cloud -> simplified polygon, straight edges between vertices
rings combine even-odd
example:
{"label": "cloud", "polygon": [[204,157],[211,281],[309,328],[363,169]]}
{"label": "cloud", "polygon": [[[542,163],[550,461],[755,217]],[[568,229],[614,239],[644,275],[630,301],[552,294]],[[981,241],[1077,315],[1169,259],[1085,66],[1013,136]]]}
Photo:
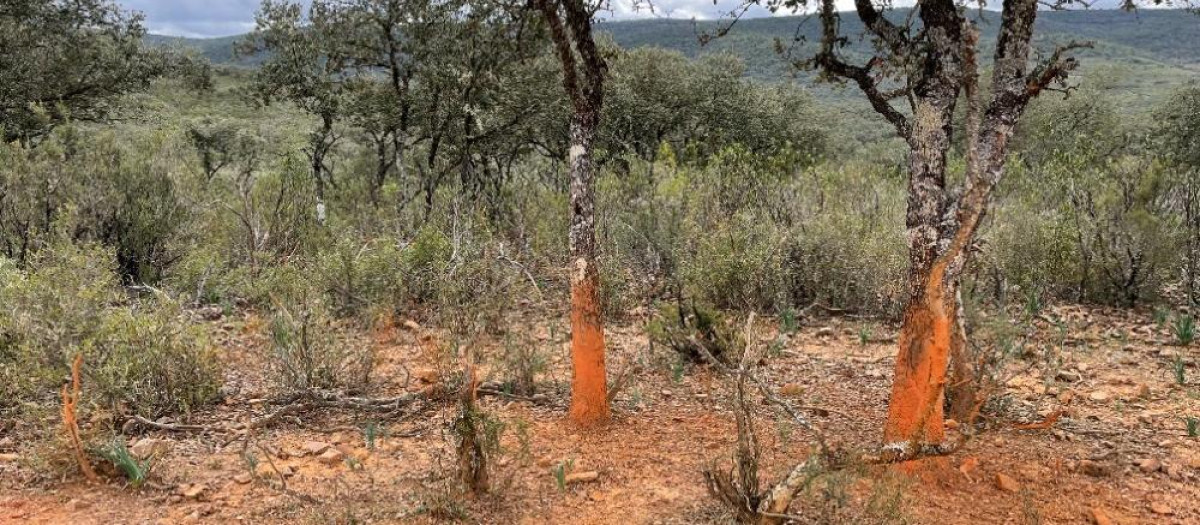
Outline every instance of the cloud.
{"label": "cloud", "polygon": [[[254,28],[254,16],[262,0],[117,0],[126,9],[141,11],[146,15],[146,25],[151,33],[191,37],[214,37],[241,34]],[[644,18],[717,19],[727,16],[741,5],[741,0],[611,0],[611,11],[600,13],[601,18],[613,20],[640,19]],[[749,17],[772,16],[765,8],[755,6],[745,15]],[[852,9],[854,0],[838,0],[838,8],[843,9]],[[896,5],[910,3],[903,0],[896,0]],[[778,15],[787,15],[792,13],[782,12]]]}
{"label": "cloud", "polygon": [[193,37],[211,37],[224,36],[245,33],[254,27],[254,15],[260,4],[260,0],[117,0],[126,9],[143,12],[146,17],[145,24],[151,33]]}

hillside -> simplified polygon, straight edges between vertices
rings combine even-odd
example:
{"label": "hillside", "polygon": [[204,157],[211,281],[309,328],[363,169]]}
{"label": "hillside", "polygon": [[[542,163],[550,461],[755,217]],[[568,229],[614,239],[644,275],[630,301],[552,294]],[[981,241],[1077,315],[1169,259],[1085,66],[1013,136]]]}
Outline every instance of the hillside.
{"label": "hillside", "polygon": [[[1048,49],[1053,43],[1073,39],[1094,41],[1095,49],[1082,52],[1080,56],[1133,67],[1163,67],[1193,74],[1200,71],[1200,55],[1194,52],[1200,45],[1200,20],[1177,10],[1147,10],[1134,14],[1110,10],[1093,11],[1050,12],[1040,15],[1037,27],[1040,43]],[[788,73],[786,61],[775,50],[776,39],[783,39],[786,44],[794,35],[803,40],[794,48],[797,56],[804,56],[804,41],[811,42],[817,37],[815,24],[802,23],[803,17],[743,19],[730,34],[703,47],[698,43],[697,32],[712,31],[720,23],[711,21],[699,22],[677,19],[662,19],[610,22],[601,26],[622,47],[656,46],[676,50],[692,56],[707,53],[730,52],[746,60],[748,76],[765,79],[776,79]],[[185,46],[196,49],[215,63],[226,64],[248,63],[253,60],[234,56],[232,46],[241,36],[200,39],[151,35],[147,39],[156,44]],[[983,11],[984,46],[994,43],[997,13]],[[845,17],[843,24],[848,34],[861,34],[862,27],[855,17]],[[852,43],[851,54],[866,44],[857,41]],[[906,10],[899,10],[895,16],[905,16]]]}

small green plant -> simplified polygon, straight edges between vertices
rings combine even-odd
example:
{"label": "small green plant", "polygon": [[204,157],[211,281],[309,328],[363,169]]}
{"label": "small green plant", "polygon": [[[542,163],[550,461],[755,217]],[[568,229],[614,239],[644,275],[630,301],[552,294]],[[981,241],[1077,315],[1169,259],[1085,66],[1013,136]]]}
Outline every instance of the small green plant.
{"label": "small green plant", "polygon": [[376,449],[377,440],[378,440],[382,433],[382,429],[380,425],[377,421],[372,420],[365,423],[362,429],[365,444],[368,450],[373,451]]}
{"label": "small green plant", "polygon": [[368,384],[374,364],[374,354],[370,347],[349,339],[346,333],[337,326],[321,301],[303,298],[292,309],[277,300],[275,304],[275,311],[270,324],[272,358],[269,364],[278,382],[287,389],[297,391],[342,388],[361,389]]}
{"label": "small green plant", "polygon": [[678,359],[671,364],[671,378],[673,383],[680,384],[686,371],[686,362],[682,359]]}
{"label": "small green plant", "polygon": [[1042,310],[1044,306],[1042,302],[1041,294],[1039,290],[1035,288],[1029,288],[1026,294],[1025,309],[1026,317],[1031,318],[1037,316]]}
{"label": "small green plant", "polygon": [[548,369],[549,361],[546,353],[530,337],[517,341],[510,335],[505,337],[501,367],[505,376],[504,389],[511,393],[521,395],[531,395],[535,393],[537,385],[537,377]]}
{"label": "small green plant", "polygon": [[1200,418],[1190,416],[1184,417],[1187,435],[1192,438],[1200,437]]}
{"label": "small green plant", "polygon": [[871,341],[872,335],[872,331],[870,327],[863,325],[865,326],[860,327],[858,333],[858,338],[861,346],[865,346]]}
{"label": "small green plant", "polygon": [[574,463],[574,458],[558,462],[551,470],[552,475],[560,492],[566,491],[566,479],[567,477],[573,469]]}
{"label": "small green plant", "polygon": [[1170,317],[1170,311],[1164,308],[1156,308],[1152,315],[1153,322],[1160,331],[1166,324]]}
{"label": "small green plant", "polygon": [[243,452],[241,457],[246,466],[248,471],[252,474],[256,473],[259,461],[256,455],[248,450]]}
{"label": "small green plant", "polygon": [[1186,365],[1181,355],[1177,355],[1173,358],[1172,365],[1173,374],[1176,384],[1181,385],[1186,385]]}
{"label": "small green plant", "polygon": [[647,325],[646,330],[652,343],[670,348],[687,360],[698,363],[706,363],[706,354],[718,360],[727,361],[729,352],[742,346],[740,335],[730,328],[724,315],[717,309],[692,301],[682,301],[661,306]]}
{"label": "small green plant", "polygon": [[635,408],[641,406],[643,402],[643,394],[640,388],[636,387],[629,388],[629,404],[631,408]]}
{"label": "small green plant", "polygon": [[789,307],[780,312],[780,327],[782,332],[788,335],[793,335],[799,330],[798,313],[794,308]]}
{"label": "small green plant", "polygon": [[109,444],[98,451],[101,456],[113,464],[126,478],[134,489],[139,488],[147,481],[152,465],[151,459],[139,460],[133,456],[122,438],[118,437]]}
{"label": "small green plant", "polygon": [[1196,334],[1195,319],[1189,315],[1179,314],[1175,316],[1173,324],[1173,330],[1177,343],[1183,346],[1188,346],[1195,340]]}
{"label": "small green plant", "polygon": [[784,350],[786,345],[784,337],[780,336],[773,340],[768,347],[767,355],[771,358],[778,358],[784,356]]}

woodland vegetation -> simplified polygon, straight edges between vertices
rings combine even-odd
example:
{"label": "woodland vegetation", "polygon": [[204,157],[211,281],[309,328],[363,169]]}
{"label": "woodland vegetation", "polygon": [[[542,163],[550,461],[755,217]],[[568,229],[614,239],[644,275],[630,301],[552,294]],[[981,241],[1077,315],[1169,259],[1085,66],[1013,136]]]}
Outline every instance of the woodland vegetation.
{"label": "woodland vegetation", "polygon": [[[130,501],[205,501],[214,486],[179,481],[168,442],[190,443],[192,457],[229,457],[250,483],[295,505],[260,517],[346,523],[417,520],[516,521],[522,509],[495,510],[488,494],[525,493],[517,471],[538,470],[551,493],[595,482],[601,474],[556,457],[544,463],[530,455],[539,439],[508,404],[543,410],[538,428],[562,439],[621,439],[649,403],[694,380],[711,386],[712,445],[687,479],[708,495],[700,511],[637,514],[614,507],[593,521],[903,522],[898,503],[871,495],[859,514],[830,514],[827,505],[846,507],[846,475],[884,479],[889,465],[984,454],[977,448],[1004,428],[1049,429],[1072,413],[1021,414],[1013,377],[1035,376],[1043,392],[1083,388],[1069,347],[1087,339],[1063,312],[1076,309],[1144,325],[1163,392],[1154,424],[1189,448],[1200,446],[1195,327],[1200,277],[1200,62],[1183,40],[1199,41],[1200,18],[1185,10],[1055,12],[1074,4],[1013,0],[998,5],[922,0],[909,10],[858,0],[853,12],[836,12],[833,0],[747,2],[804,17],[701,24],[681,38],[676,21],[596,22],[602,4],[580,0],[263,0],[252,34],[202,44],[146,34],[143,19],[108,0],[9,0],[0,6],[0,480],[21,491],[83,479],[135,494]],[[434,461],[419,489],[404,508],[376,507],[343,480],[332,496],[311,495],[275,462],[306,455],[374,480],[373,455],[402,453],[375,443],[411,439]],[[861,323],[848,346],[886,348],[886,400],[866,420],[844,412],[864,399],[808,396],[794,378],[821,370],[796,359],[807,328],[820,348],[836,348],[843,323]],[[1108,32],[1094,27],[1140,13],[1160,27],[1178,27],[1180,44],[1123,26]],[[1082,330],[1105,329],[1096,359],[1130,349],[1129,334],[1088,315]],[[288,434],[338,425],[363,443],[355,452]],[[1200,463],[1183,459],[1184,471],[1152,470],[1191,489],[1172,489],[1177,502],[1193,496]],[[1200,509],[1177,507],[1153,516],[1200,520]],[[1024,493],[1025,519],[1038,523],[1036,497]],[[196,518],[232,519],[209,506]],[[399,431],[420,420],[426,434]],[[807,37],[789,45],[798,22]]]}

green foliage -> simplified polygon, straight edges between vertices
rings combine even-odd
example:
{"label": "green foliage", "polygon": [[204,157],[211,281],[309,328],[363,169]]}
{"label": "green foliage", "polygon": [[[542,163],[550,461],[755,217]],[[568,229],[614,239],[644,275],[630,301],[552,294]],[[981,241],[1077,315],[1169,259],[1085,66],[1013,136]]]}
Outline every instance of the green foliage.
{"label": "green foliage", "polygon": [[673,371],[673,375],[681,377],[685,360],[700,363],[706,362],[706,353],[719,360],[726,361],[732,357],[743,344],[733,328],[726,321],[725,316],[715,309],[694,301],[682,301],[675,303],[665,303],[660,306],[654,317],[647,325],[647,332],[652,342],[672,349],[681,357]]}
{"label": "green foliage", "polygon": [[1175,315],[1172,326],[1172,330],[1178,344],[1182,346],[1188,346],[1196,339],[1196,332],[1195,319],[1189,315],[1180,313]]}
{"label": "green foliage", "polygon": [[1173,359],[1171,365],[1172,370],[1175,382],[1179,385],[1182,386],[1186,384],[1186,364],[1181,355],[1176,355]]}
{"label": "green foliage", "polygon": [[187,320],[176,303],[161,293],[141,298],[128,297],[120,288],[112,251],[92,245],[74,243],[61,238],[39,250],[24,270],[6,266],[0,283],[0,303],[7,306],[0,314],[0,379],[14,394],[0,403],[54,399],[62,378],[68,374],[70,361],[77,353],[83,355],[85,380],[84,396],[119,414],[135,413],[150,417],[185,412],[215,400],[221,381],[221,371],[215,350],[209,345],[201,329]]}
{"label": "green foliage", "polygon": [[505,389],[515,394],[522,395],[530,395],[536,392],[537,386],[537,378],[549,368],[549,358],[545,351],[539,347],[536,341],[528,336],[522,337],[509,332],[504,339],[504,348],[500,364],[503,376]]}
{"label": "green foliage", "polygon": [[109,444],[99,449],[98,454],[110,462],[123,474],[134,489],[140,488],[148,479],[152,466],[152,459],[140,460],[133,456],[127,447],[123,438],[117,437]]}
{"label": "green foliage", "polygon": [[1187,435],[1192,438],[1200,437],[1200,418],[1199,418],[1189,416],[1184,418]]}
{"label": "green foliage", "polygon": [[145,33],[141,14],[125,11],[112,0],[9,0],[0,10],[0,74],[7,79],[0,88],[0,142],[34,143],[56,126],[70,120],[105,121],[120,105],[122,94],[146,90],[152,81],[172,69],[175,58],[164,50],[144,47],[141,40]]}
{"label": "green foliage", "polygon": [[551,468],[551,473],[555,481],[557,487],[560,492],[564,492],[566,489],[566,477],[572,472],[574,465],[574,458],[570,458],[559,462]]}
{"label": "green foliage", "polygon": [[273,374],[280,386],[289,391],[302,391],[336,388],[359,391],[367,388],[374,365],[374,353],[366,343],[352,338],[331,319],[323,303],[315,299],[303,300],[290,307],[281,303],[277,305],[270,324],[272,356],[270,361]]}
{"label": "green foliage", "polygon": [[170,246],[186,213],[173,180],[161,175],[156,164],[163,161],[164,153],[149,154],[139,148],[150,150],[167,146],[161,138],[134,141],[128,145],[122,144],[116,134],[109,132],[90,132],[66,126],[47,137],[37,149],[27,149],[14,144],[0,144],[0,194],[7,195],[0,202],[0,249],[9,257],[24,263],[38,245],[38,237],[46,236],[65,210],[73,209],[70,236],[100,242],[114,248],[122,277],[128,281],[154,283],[163,275],[174,256]]}

